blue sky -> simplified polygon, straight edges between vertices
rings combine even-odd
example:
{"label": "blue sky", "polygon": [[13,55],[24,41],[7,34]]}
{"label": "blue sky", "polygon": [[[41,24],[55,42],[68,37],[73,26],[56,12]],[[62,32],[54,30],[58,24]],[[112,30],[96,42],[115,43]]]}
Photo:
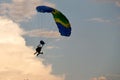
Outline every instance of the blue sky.
{"label": "blue sky", "polygon": [[[20,25],[20,28],[24,29],[24,30],[27,34],[23,36],[25,43],[27,47],[31,46],[34,49],[39,42],[40,38],[46,41],[46,44],[43,50],[44,51],[44,55],[40,55],[39,57],[34,57],[37,59],[45,59],[41,62],[44,63],[41,65],[45,65],[50,64],[52,69],[51,73],[54,75],[65,75],[65,79],[63,80],[120,80],[120,57],[119,59],[120,53],[120,4],[120,0],[63,0],[65,1],[57,0],[47,0],[41,1],[43,0],[36,0],[41,3],[37,3],[33,6],[31,2],[34,0],[30,0],[30,2],[31,6],[30,6],[24,10],[22,10],[23,8],[20,9],[24,12],[18,12],[18,14],[16,13],[18,8],[16,4],[11,6],[16,6],[15,10],[11,10],[14,8],[9,8],[5,10],[2,9],[6,6],[2,5],[1,4],[2,8],[1,7],[0,11],[3,10],[3,14],[1,11],[0,15],[6,17],[16,23]],[[58,31],[51,14],[44,14],[36,13],[36,12],[33,7],[37,6],[35,5],[48,5],[56,8],[65,14],[66,16],[69,20],[71,24],[72,29],[72,33],[70,37],[61,37],[57,35],[52,36],[48,34],[56,34],[57,34],[57,30]],[[0,4],[7,3],[8,3],[8,5],[10,0],[0,0]],[[17,0],[13,0],[15,2],[11,2],[10,5],[12,4],[19,3]],[[45,32],[45,36],[41,35],[42,32]],[[18,0],[18,1],[22,1],[25,2],[25,0]],[[28,14],[25,10],[26,10],[30,11],[29,12]],[[23,16],[22,17],[17,15],[19,14]],[[53,33],[48,32],[53,31]],[[27,6],[23,5],[23,7]],[[30,7],[31,9],[29,10]],[[8,12],[6,11],[9,10]]]}

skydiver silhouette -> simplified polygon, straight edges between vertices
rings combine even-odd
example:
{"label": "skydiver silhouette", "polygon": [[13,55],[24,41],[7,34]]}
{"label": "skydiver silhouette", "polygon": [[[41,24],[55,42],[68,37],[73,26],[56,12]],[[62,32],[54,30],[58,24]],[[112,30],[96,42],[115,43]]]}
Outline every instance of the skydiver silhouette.
{"label": "skydiver silhouette", "polygon": [[34,54],[35,55],[36,53],[38,57],[39,54],[43,54],[43,52],[41,52],[41,50],[43,46],[45,43],[43,40],[41,40],[39,45],[37,46],[36,51]]}

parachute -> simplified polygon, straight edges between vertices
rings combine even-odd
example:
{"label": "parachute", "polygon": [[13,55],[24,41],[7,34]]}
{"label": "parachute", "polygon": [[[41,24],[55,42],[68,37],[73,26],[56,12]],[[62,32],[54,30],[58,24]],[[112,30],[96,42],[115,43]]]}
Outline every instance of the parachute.
{"label": "parachute", "polygon": [[37,6],[36,8],[37,12],[46,13],[51,13],[52,14],[57,26],[59,31],[62,36],[67,36],[68,38],[71,34],[71,26],[67,18],[65,17],[67,16],[65,16],[59,11],[58,10],[51,7],[45,6]]}

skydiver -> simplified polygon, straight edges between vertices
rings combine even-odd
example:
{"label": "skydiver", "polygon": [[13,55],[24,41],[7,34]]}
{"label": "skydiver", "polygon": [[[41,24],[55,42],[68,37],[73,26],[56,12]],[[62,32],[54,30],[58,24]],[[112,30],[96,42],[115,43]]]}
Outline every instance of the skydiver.
{"label": "skydiver", "polygon": [[36,51],[34,54],[35,55],[36,53],[38,57],[39,54],[43,54],[43,52],[41,52],[41,50],[43,46],[45,43],[43,40],[41,40],[39,45],[37,46]]}

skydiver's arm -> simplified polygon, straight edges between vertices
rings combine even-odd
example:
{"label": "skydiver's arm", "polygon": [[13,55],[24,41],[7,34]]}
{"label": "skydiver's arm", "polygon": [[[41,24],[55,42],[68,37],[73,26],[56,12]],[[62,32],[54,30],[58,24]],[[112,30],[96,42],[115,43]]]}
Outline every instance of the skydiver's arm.
{"label": "skydiver's arm", "polygon": [[40,47],[42,45],[40,44],[36,47]]}

